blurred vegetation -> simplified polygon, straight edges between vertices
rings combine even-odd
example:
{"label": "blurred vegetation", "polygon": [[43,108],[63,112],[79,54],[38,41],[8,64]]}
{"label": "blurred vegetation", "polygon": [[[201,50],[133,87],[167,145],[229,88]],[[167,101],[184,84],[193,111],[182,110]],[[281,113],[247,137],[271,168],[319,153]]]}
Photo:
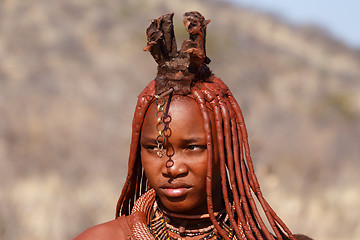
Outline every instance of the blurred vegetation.
{"label": "blurred vegetation", "polygon": [[210,66],[214,73],[225,81],[236,96],[244,112],[257,174],[268,201],[293,231],[308,234],[317,239],[360,239],[360,218],[357,210],[360,199],[359,183],[360,133],[360,53],[358,49],[351,49],[316,26],[292,26],[275,16],[215,1],[166,0],[121,0],[35,1],[4,0],[0,8],[0,113],[0,239],[13,240],[70,239],[89,226],[112,219],[125,176],[131,131],[131,120],[138,93],[155,77],[156,65],[149,53],[142,52],[145,42],[145,30],[151,19],[168,12],[175,12],[175,29],[179,45],[186,36],[181,24],[183,12],[196,9],[213,21],[208,26],[207,52],[212,61]]}

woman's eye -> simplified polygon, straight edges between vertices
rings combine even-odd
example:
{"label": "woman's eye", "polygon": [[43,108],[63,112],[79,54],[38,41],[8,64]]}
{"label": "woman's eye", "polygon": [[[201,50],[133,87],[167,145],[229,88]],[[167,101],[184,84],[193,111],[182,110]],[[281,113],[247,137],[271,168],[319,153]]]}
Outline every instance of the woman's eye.
{"label": "woman's eye", "polygon": [[151,151],[157,151],[158,149],[157,145],[142,145],[144,149]]}
{"label": "woman's eye", "polygon": [[202,151],[206,149],[206,145],[190,145],[186,148],[189,150],[194,151]]}

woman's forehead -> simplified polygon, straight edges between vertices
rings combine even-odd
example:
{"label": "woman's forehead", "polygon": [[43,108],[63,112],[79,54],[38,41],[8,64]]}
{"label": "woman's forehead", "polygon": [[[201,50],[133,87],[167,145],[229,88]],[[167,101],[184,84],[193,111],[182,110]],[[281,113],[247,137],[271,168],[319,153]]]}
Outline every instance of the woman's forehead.
{"label": "woman's forehead", "polygon": [[[165,98],[165,103],[163,109],[165,116],[169,116],[172,121],[184,118],[184,116],[188,117],[192,117],[201,118],[201,114],[200,109],[197,103],[194,99],[187,96],[177,95],[173,95],[175,96]],[[153,102],[150,106],[145,116],[144,123],[148,121],[157,121],[157,116],[162,115],[162,113],[157,113],[158,110],[156,102]]]}
{"label": "woman's forehead", "polygon": [[141,135],[142,137],[153,138],[159,135],[159,130],[166,128],[172,133],[171,135],[181,136],[175,133],[181,134],[182,137],[189,137],[198,134],[204,135],[204,131],[202,115],[199,107],[194,99],[186,97],[176,97],[171,99],[169,105],[168,110],[165,110],[166,104],[164,106],[164,110],[167,111],[164,121],[166,123],[163,128],[163,126],[159,126],[157,108],[156,103],[152,104],[147,112],[142,126]]}
{"label": "woman's forehead", "polygon": [[[165,96],[165,103],[163,107],[166,116],[167,116],[165,121],[169,121],[167,127],[171,128],[176,126],[179,127],[183,126],[183,130],[188,129],[185,125],[193,125],[194,128],[204,129],[204,123],[203,114],[197,101],[192,96],[175,95],[171,96]],[[158,113],[156,102],[154,101],[150,106],[146,113],[142,126],[142,137],[145,133],[151,135],[157,133],[156,126],[158,123],[158,116],[163,115]],[[214,114],[213,109],[211,109],[210,103],[206,102],[206,111],[208,114],[212,126],[214,124]],[[211,130],[214,131],[214,125]]]}

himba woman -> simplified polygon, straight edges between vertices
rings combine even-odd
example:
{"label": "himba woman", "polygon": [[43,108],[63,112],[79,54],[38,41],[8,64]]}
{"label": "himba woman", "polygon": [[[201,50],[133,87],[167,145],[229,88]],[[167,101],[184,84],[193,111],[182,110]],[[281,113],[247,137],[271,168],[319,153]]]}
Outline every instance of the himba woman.
{"label": "himba woman", "polygon": [[78,236],[74,240],[94,239],[98,240],[117,239],[232,239],[311,239],[303,235],[293,235],[264,198],[255,174],[249,148],[247,133],[241,109],[227,86],[218,78],[213,75],[207,65],[211,61],[206,55],[205,47],[206,27],[209,22],[199,12],[189,12],[185,15],[184,24],[191,37],[182,43],[181,50],[177,50],[172,21],[173,14],[164,15],[152,21],[147,31],[147,45],[144,50],[149,51],[158,64],[158,72],[156,77],[139,96],[134,116],[127,178],[117,205],[115,220],[90,228]]}

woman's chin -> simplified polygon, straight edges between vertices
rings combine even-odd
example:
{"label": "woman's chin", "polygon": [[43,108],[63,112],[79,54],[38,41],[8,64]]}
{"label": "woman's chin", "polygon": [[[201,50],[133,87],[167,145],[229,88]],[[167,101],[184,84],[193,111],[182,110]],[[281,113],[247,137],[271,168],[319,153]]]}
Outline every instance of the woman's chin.
{"label": "woman's chin", "polygon": [[[179,199],[167,199],[163,201],[162,200],[162,204],[165,209],[166,210],[173,213],[177,213],[189,215],[194,215],[207,213],[207,208],[198,207],[200,206],[197,204],[190,204],[186,202],[186,199],[182,199],[182,201]],[[175,201],[170,201],[173,200]]]}

